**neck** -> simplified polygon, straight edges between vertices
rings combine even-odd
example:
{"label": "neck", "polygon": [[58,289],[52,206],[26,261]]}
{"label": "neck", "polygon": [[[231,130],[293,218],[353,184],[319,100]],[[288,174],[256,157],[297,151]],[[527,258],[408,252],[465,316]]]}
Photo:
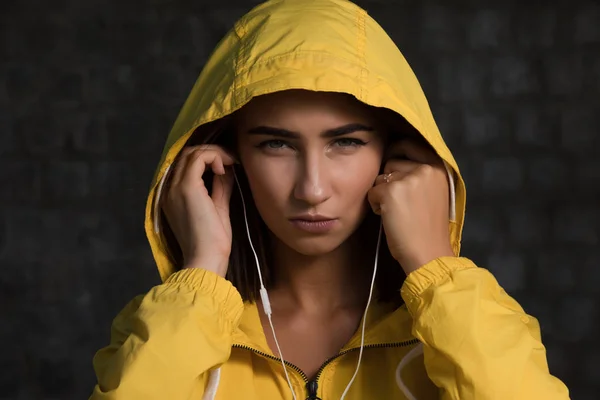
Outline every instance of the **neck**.
{"label": "neck", "polygon": [[316,256],[309,256],[298,253],[279,241],[275,241],[273,262],[276,266],[276,282],[269,294],[277,298],[277,308],[291,309],[312,314],[330,313],[342,309],[362,309],[366,303],[369,292],[372,269],[372,259],[360,244],[357,237],[353,236],[336,249],[329,253]]}

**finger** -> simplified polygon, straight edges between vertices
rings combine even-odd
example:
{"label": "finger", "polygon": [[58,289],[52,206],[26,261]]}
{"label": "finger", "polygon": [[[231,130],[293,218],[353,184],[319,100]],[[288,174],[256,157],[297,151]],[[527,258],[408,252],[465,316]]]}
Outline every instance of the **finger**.
{"label": "finger", "polygon": [[384,167],[384,174],[378,177],[379,183],[385,183],[384,175],[388,174],[392,174],[390,177],[390,182],[396,180],[402,179],[405,175],[410,173],[422,165],[424,164],[408,160],[389,160]]}
{"label": "finger", "polygon": [[199,182],[203,184],[203,175],[206,169],[207,164],[212,164],[217,156],[216,153],[203,153],[197,150],[189,155],[189,160],[187,161],[185,170],[183,171],[183,175],[181,179],[181,186],[188,187],[198,184]]}
{"label": "finger", "polygon": [[[191,157],[195,154],[199,152],[205,155],[210,155],[210,153],[217,153],[221,156],[220,165],[216,165],[213,171],[217,174],[224,173],[222,166],[225,165],[231,165],[237,162],[232,155],[231,155],[219,146],[213,145],[200,145],[198,146],[188,146],[183,148],[174,164],[172,184],[180,183],[187,169],[187,166]],[[214,170],[216,167],[217,171]]]}
{"label": "finger", "polygon": [[167,178],[168,186],[174,186],[180,183],[184,174],[189,157],[192,153],[195,147],[187,147],[182,150],[174,163],[173,168],[171,172],[171,178]]}
{"label": "finger", "polygon": [[374,181],[374,186],[375,186],[388,183],[392,181],[393,177],[393,172],[387,173],[387,172],[377,176],[375,182]]}
{"label": "finger", "polygon": [[367,199],[371,208],[376,215],[381,215],[381,205],[385,197],[389,192],[389,188],[385,185],[377,185],[370,189],[367,194]]}
{"label": "finger", "polygon": [[230,201],[234,184],[233,168],[228,167],[223,175],[218,176],[217,175],[213,181],[211,197],[222,223],[226,223],[229,219]]}
{"label": "finger", "polygon": [[218,176],[223,175],[225,174],[225,170],[223,161],[221,156],[217,156],[211,165],[213,173]]}
{"label": "finger", "polygon": [[422,163],[433,164],[439,164],[443,163],[442,159],[438,156],[428,143],[413,139],[407,139],[395,143],[389,148],[386,160],[399,159],[406,159]]}
{"label": "finger", "polygon": [[192,185],[200,181],[201,181],[207,165],[210,165],[213,171],[216,175],[220,175],[224,173],[224,165],[232,165],[236,162],[233,157],[220,148],[215,146],[206,146],[197,146],[189,157],[191,158],[187,163],[181,183],[185,185]]}
{"label": "finger", "polygon": [[221,158],[223,165],[227,166],[228,165],[232,165],[238,163],[232,155],[220,146],[212,145],[200,145],[195,147],[200,151],[206,153],[212,152],[216,152]]}

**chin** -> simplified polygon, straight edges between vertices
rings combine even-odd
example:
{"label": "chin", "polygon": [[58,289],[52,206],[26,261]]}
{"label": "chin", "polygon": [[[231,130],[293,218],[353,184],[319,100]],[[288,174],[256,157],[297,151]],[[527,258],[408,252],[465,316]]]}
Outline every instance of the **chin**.
{"label": "chin", "polygon": [[344,237],[341,238],[337,235],[322,235],[318,236],[297,238],[285,238],[288,240],[282,240],[288,247],[300,254],[307,256],[321,256],[332,252],[340,247],[348,238]]}
{"label": "chin", "polygon": [[295,243],[289,247],[298,253],[306,256],[313,257],[320,256],[331,253],[333,251],[338,248],[341,243],[336,243],[336,245],[318,244],[301,244]]}

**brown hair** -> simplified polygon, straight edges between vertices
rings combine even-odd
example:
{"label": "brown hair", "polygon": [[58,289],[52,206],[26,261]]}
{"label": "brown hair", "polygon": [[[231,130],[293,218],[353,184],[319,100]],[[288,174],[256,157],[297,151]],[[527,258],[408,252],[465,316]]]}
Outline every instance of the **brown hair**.
{"label": "brown hair", "polygon": [[[232,282],[244,300],[254,302],[259,298],[260,283],[253,253],[247,235],[241,196],[234,183],[230,204],[230,217],[232,229],[232,246],[226,278]],[[257,211],[244,170],[236,165],[236,173],[244,197],[250,234],[256,250],[265,287],[269,289],[275,281],[273,262],[270,256],[270,232]],[[389,252],[384,231],[382,232],[376,281],[377,294],[380,301],[394,303],[399,306],[403,303],[399,291],[405,278],[402,268]],[[185,146],[194,146],[204,144],[214,144],[219,145],[233,154],[237,154],[237,143],[233,123],[233,115],[201,126],[192,135]],[[414,135],[416,131],[399,115],[389,110],[371,107],[387,128],[386,137],[400,138]],[[370,211],[358,229],[364,251],[371,253],[374,261],[380,218]],[[174,265],[181,267],[183,263],[182,252],[162,212],[161,221],[169,254]],[[211,190],[213,175],[208,169],[204,178],[206,187]],[[364,267],[371,268],[372,264]],[[369,281],[364,285],[370,285]]]}

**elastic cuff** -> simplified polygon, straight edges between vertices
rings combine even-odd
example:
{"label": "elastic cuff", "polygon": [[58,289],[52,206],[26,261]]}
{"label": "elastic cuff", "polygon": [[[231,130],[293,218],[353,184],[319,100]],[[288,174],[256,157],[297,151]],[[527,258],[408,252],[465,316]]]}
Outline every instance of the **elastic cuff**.
{"label": "elastic cuff", "polygon": [[409,274],[405,280],[401,290],[401,295],[407,305],[410,305],[414,299],[419,296],[428,288],[433,285],[436,285],[450,277],[451,273],[461,270],[469,269],[478,267],[470,260],[463,257],[441,257],[431,261]]}
{"label": "elastic cuff", "polygon": [[[241,317],[244,307],[243,301],[237,289],[233,286],[231,282],[213,272],[198,268],[188,268],[175,272],[165,280],[164,285],[170,286],[187,287],[198,294],[210,296],[218,304],[222,305],[225,316],[233,323],[233,326],[237,326]],[[194,302],[197,300],[195,296]]]}

